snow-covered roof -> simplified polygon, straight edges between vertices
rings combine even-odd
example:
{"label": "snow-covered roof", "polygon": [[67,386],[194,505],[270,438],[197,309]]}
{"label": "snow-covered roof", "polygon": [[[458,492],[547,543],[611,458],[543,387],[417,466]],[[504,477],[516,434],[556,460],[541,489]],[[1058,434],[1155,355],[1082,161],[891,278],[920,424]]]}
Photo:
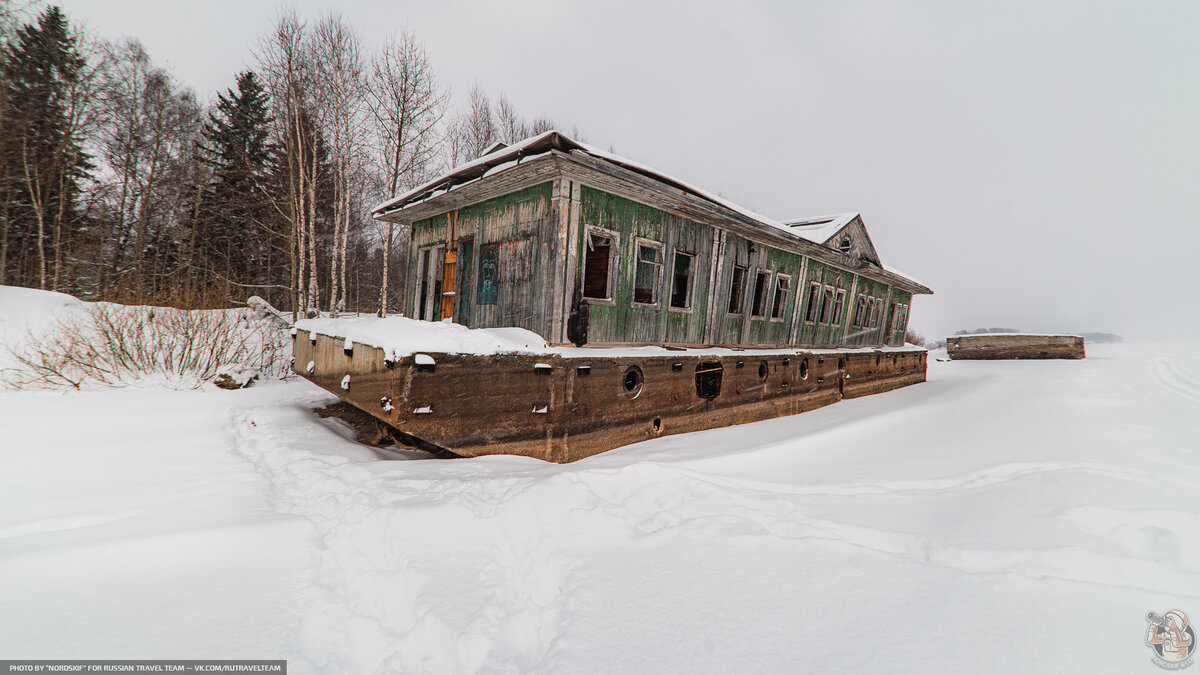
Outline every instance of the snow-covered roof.
{"label": "snow-covered roof", "polygon": [[792,233],[815,243],[824,244],[830,240],[835,234],[861,214],[854,212],[795,220],[783,221]]}
{"label": "snow-covered roof", "polygon": [[509,146],[498,143],[490,147],[489,152],[401,195],[377,205],[372,211],[373,215],[379,215],[426,199],[491,173],[494,168],[515,163],[522,159],[541,155],[553,150],[570,153],[580,152],[618,165],[655,179],[735,212],[749,219],[795,236],[801,236],[791,226],[758,213],[669,175],[632,160],[574,140],[552,129]]}
{"label": "snow-covered roof", "polygon": [[611,163],[646,176],[734,212],[759,225],[768,227],[794,238],[824,246],[829,238],[857,217],[859,213],[846,213],[823,217],[781,222],[753,211],[721,197],[640,163],[572,139],[557,131],[550,130],[511,145],[493,144],[487,153],[409,191],[372,208],[372,215],[379,216],[448,192],[462,185],[513,166],[526,159],[544,155],[556,150],[568,154],[582,153]]}

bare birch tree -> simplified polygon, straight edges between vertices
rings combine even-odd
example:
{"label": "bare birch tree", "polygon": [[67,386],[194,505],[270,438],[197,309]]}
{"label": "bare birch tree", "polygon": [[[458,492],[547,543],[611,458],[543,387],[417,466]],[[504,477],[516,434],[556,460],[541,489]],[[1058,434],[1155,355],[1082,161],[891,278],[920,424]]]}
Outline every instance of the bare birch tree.
{"label": "bare birch tree", "polygon": [[300,21],[292,8],[281,11],[271,30],[262,40],[256,53],[258,67],[272,96],[275,138],[283,153],[286,203],[280,210],[290,224],[291,285],[293,289],[293,312],[316,316],[319,296],[316,262],[315,214],[317,149],[313,145],[314,137],[311,94],[313,71],[305,45],[306,25]]}
{"label": "bare birch tree", "polygon": [[352,195],[356,192],[353,180],[357,174],[355,167],[363,147],[363,92],[365,81],[359,37],[340,15],[331,12],[324,16],[315,28],[313,38],[314,61],[319,82],[315,89],[323,94],[323,118],[327,126],[327,137],[332,137],[334,154],[334,231],[330,281],[330,312],[334,316],[345,310],[347,301],[346,260],[352,216]]}
{"label": "bare birch tree", "polygon": [[[373,58],[367,94],[367,100],[373,123],[376,141],[375,162],[382,180],[383,197],[393,197],[402,189],[414,187],[429,177],[441,144],[439,126],[444,118],[448,94],[439,87],[427,51],[411,32],[403,31],[389,37]],[[395,243],[395,224],[386,222],[383,226],[382,278],[378,313],[383,317],[387,311],[389,287],[389,266]]]}

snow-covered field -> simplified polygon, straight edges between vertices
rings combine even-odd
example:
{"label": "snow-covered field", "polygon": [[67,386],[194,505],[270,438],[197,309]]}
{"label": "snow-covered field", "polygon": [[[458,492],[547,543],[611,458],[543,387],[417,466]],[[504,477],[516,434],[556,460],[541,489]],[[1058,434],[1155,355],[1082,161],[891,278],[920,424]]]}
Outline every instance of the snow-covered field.
{"label": "snow-covered field", "polygon": [[[352,441],[348,427],[310,412],[332,398],[304,381],[269,383],[238,391],[123,388],[74,392],[0,392],[0,658],[286,658],[295,673],[995,672],[1152,673],[1144,615],[1179,608],[1200,621],[1200,346],[1200,342],[1090,346],[1086,361],[930,363],[928,383],[787,418],[645,442],[564,466],[511,456],[456,460],[382,459]],[[0,334],[12,335],[16,305],[0,308]],[[34,302],[21,315],[39,321]]]}

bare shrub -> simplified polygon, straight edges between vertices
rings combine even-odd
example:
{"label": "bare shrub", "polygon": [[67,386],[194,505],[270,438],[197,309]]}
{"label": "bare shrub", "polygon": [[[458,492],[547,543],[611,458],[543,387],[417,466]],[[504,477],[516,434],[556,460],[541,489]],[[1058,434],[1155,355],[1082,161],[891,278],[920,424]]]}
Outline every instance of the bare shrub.
{"label": "bare shrub", "polygon": [[905,338],[905,342],[916,345],[925,345],[925,337],[911,328],[906,331]]}
{"label": "bare shrub", "polygon": [[281,323],[251,309],[186,311],[170,308],[95,303],[78,313],[59,319],[56,325],[43,336],[9,348],[18,366],[7,370],[4,380],[13,388],[79,388],[87,384],[114,385],[159,376],[167,379],[172,385],[195,388],[217,376],[225,368],[254,369],[268,377],[287,378],[292,341]]}

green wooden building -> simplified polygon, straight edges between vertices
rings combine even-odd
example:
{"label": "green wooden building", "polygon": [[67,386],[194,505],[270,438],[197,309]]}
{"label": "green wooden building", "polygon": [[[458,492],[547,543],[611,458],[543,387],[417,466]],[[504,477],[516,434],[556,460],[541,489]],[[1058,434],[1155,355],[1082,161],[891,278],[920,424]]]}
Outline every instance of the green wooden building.
{"label": "green wooden building", "polygon": [[933,293],[928,287],[883,266],[858,213],[791,222],[776,222],[629,160],[589,147],[552,131],[493,151],[374,209],[375,218],[412,226],[405,314],[425,320],[451,319],[469,327],[522,327],[537,333],[553,344],[610,344],[709,345],[752,347],[902,345],[913,295]]}

